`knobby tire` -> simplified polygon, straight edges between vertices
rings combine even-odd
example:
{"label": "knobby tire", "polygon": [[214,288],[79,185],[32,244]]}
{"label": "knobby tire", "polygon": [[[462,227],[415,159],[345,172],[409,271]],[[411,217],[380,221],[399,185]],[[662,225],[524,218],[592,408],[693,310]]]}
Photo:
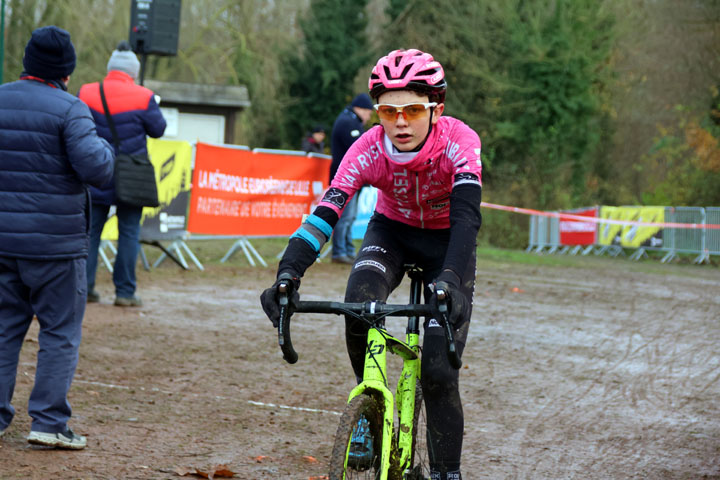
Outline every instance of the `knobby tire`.
{"label": "knobby tire", "polygon": [[[411,458],[411,471],[406,478],[408,480],[424,480],[430,477],[429,460],[429,455],[426,432],[427,426],[424,401],[420,382],[418,381],[416,388],[415,405],[413,423],[413,452]],[[403,472],[396,472],[395,478],[402,479]]]}
{"label": "knobby tire", "polygon": [[[367,480],[379,478],[380,460],[379,456],[382,442],[382,424],[383,420],[382,411],[377,401],[369,395],[362,394],[353,398],[347,405],[340,419],[336,434],[330,461],[329,480]],[[352,433],[362,414],[369,422],[374,448],[375,456],[372,467],[367,470],[360,471],[350,467],[345,471],[346,458]]]}

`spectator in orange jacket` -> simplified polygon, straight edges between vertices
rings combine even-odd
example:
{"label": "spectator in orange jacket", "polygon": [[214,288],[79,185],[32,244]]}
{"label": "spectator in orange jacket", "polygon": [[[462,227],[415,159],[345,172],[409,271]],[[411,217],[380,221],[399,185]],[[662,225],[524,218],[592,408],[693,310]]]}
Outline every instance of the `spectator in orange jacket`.
{"label": "spectator in orange jacket", "polygon": [[[115,124],[123,153],[138,154],[147,153],[146,136],[157,138],[163,135],[166,124],[152,91],[135,83],[141,65],[127,42],[122,41],[112,54],[107,65],[108,74],[102,82],[109,110]],[[100,238],[111,205],[115,205],[119,231],[118,246],[113,271],[113,281],[115,288],[115,305],[123,307],[140,307],[143,301],[136,295],[136,281],[135,268],[139,251],[139,239],[142,208],[123,204],[115,198],[114,179],[101,187],[92,189],[92,218],[89,255],[87,266],[88,302],[100,302],[100,297],[95,288],[95,282]],[[113,137],[105,115],[98,82],[81,86],[79,97],[89,106],[96,123],[99,135],[113,144]]]}

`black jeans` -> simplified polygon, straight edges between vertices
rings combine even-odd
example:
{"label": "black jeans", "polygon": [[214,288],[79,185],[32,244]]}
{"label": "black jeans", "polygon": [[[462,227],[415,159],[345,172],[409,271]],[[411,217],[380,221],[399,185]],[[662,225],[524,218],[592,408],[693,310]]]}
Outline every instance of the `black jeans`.
{"label": "black jeans", "polygon": [[[412,263],[423,269],[424,296],[426,303],[431,295],[428,285],[440,274],[450,237],[449,229],[435,230],[415,228],[389,219],[376,213],[370,221],[360,250],[349,278],[345,298],[345,302],[386,301],[391,292],[401,283],[405,272],[404,265]],[[442,327],[430,325],[430,319],[426,318],[424,324],[421,382],[425,401],[428,426],[428,445],[431,467],[440,470],[459,470],[464,423],[462,406],[459,391],[459,372],[450,366],[447,356],[445,339]],[[346,342],[351,362],[357,378],[362,378],[368,325],[351,318],[346,318]],[[461,292],[468,300],[467,304],[472,305],[475,274],[475,255],[474,248],[471,260],[462,276]],[[468,334],[471,312],[471,307],[455,327],[455,338],[459,354],[462,355]]]}

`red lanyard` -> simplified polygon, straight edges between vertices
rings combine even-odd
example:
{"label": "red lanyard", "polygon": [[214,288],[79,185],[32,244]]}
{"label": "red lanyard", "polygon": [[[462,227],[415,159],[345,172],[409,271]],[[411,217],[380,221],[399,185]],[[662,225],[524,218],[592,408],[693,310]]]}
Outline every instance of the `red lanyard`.
{"label": "red lanyard", "polygon": [[40,82],[50,86],[53,88],[58,88],[57,86],[50,82],[44,79],[38,77],[27,75],[20,77],[20,80],[31,80]]}

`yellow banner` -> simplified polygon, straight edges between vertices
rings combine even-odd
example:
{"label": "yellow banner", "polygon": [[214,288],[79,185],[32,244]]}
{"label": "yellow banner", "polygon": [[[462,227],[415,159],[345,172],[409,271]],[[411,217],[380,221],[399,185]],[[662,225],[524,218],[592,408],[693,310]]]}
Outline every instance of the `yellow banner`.
{"label": "yellow banner", "polygon": [[[615,245],[619,244],[620,240],[618,236],[623,226],[619,225],[607,223],[601,223],[598,229],[598,244],[603,245]],[[598,218],[612,220],[621,220],[622,214],[621,207],[601,206]]]}
{"label": "yellow banner", "polygon": [[[621,238],[621,246],[626,247],[638,248],[642,246],[653,247],[657,247],[662,246],[662,228],[658,227],[629,225],[625,225],[622,229]],[[663,223],[665,207],[620,207],[623,211],[623,219],[633,221],[645,223]]]}
{"label": "yellow banner", "polygon": [[[157,217],[164,213],[163,218],[171,217],[173,219],[182,217],[183,225],[178,226],[184,230],[188,196],[190,189],[192,174],[191,170],[192,148],[191,144],[186,141],[165,140],[148,138],[147,144],[149,156],[154,167],[158,189],[159,207],[154,208],[144,207],[141,222],[145,228],[147,223],[157,223]],[[101,238],[105,240],[118,240],[117,219],[114,215],[106,223]],[[184,207],[180,206],[179,213],[167,214],[171,204],[177,203],[179,199],[183,200]],[[158,227],[159,230],[167,230],[167,224],[160,223]]]}
{"label": "yellow banner", "polygon": [[[602,223],[598,231],[598,244],[603,245],[619,245],[630,248],[637,248],[642,246],[651,247],[662,247],[662,228],[658,227]],[[653,223],[663,223],[665,207],[615,207],[601,206],[599,217],[603,219]]]}

